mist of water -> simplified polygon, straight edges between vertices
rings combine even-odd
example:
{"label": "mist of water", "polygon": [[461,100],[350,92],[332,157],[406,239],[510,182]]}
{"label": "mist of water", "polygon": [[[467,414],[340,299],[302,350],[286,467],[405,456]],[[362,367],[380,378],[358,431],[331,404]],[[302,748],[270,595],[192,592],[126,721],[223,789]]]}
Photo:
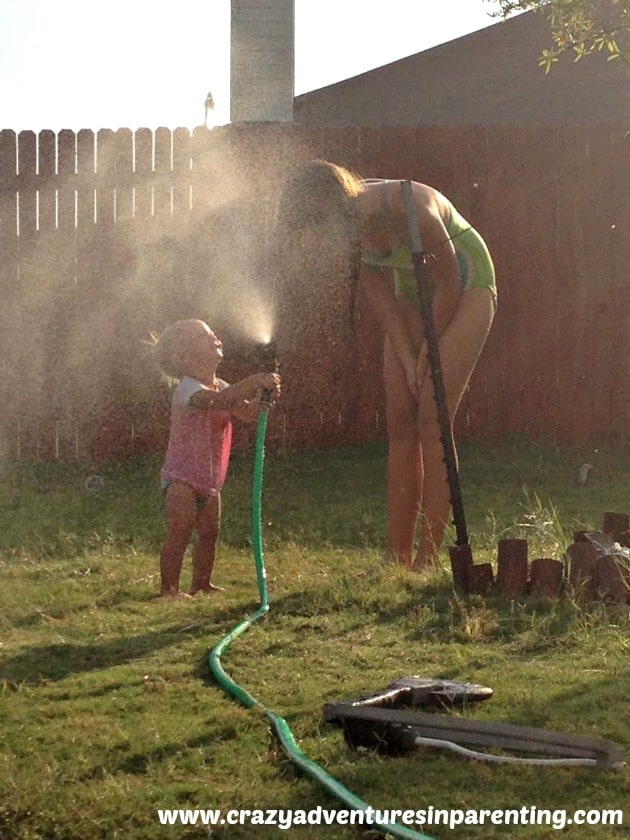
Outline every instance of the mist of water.
{"label": "mist of water", "polygon": [[[27,190],[20,197],[19,259],[3,268],[8,278],[5,311],[1,316],[0,366],[7,393],[21,393],[19,404],[13,399],[13,414],[1,425],[15,427],[18,417],[29,417],[44,388],[49,395],[42,418],[47,428],[59,420],[69,424],[67,434],[77,452],[83,449],[83,440],[98,429],[102,415],[114,401],[125,400],[138,407],[139,423],[143,423],[142,408],[154,399],[159,375],[152,379],[150,355],[143,343],[151,332],[159,333],[170,323],[181,318],[200,317],[237,342],[267,344],[274,336],[278,310],[265,266],[263,221],[260,212],[260,199],[242,180],[248,176],[240,156],[210,151],[208,169],[197,176],[194,196],[179,185],[177,212],[167,213],[161,203],[169,189],[136,188],[137,217],[129,217],[129,188],[84,192],[79,214],[73,187],[54,182],[60,196],[55,202],[43,191],[36,209]],[[16,214],[15,201],[0,207],[9,219]],[[41,228],[30,215],[51,216]],[[99,165],[106,169],[105,152],[99,156]],[[150,211],[154,200],[159,213]]]}
{"label": "mist of water", "polygon": [[274,332],[274,317],[273,304],[264,294],[261,290],[254,287],[247,288],[248,283],[243,283],[241,301],[228,302],[223,311],[223,319],[235,335],[258,344],[268,344],[272,339]]}
{"label": "mist of water", "polygon": [[277,310],[271,278],[266,267],[266,257],[264,249],[264,232],[260,220],[241,196],[236,195],[207,213],[189,241],[195,263],[192,272],[200,289],[199,302],[201,309],[219,330],[226,329],[237,340],[257,343],[268,343],[273,336]]}

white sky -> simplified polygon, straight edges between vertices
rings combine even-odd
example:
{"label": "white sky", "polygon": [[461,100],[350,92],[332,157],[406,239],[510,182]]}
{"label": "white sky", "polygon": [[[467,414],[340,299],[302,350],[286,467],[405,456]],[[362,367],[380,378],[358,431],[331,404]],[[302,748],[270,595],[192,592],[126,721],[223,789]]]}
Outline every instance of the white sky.
{"label": "white sky", "polygon": [[[205,94],[211,90],[216,104],[211,124],[229,123],[229,40],[230,0],[0,0],[0,129],[24,130],[141,127],[193,127],[203,124]],[[295,95],[330,84],[496,23],[488,14],[499,8],[495,0],[296,0]]]}

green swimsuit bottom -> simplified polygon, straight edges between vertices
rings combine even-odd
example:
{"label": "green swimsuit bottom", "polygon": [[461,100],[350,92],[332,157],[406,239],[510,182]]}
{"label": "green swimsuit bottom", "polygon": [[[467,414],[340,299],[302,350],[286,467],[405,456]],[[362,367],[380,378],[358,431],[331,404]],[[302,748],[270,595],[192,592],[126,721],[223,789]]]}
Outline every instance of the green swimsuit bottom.
{"label": "green swimsuit bottom", "polygon": [[[462,290],[468,290],[474,288],[487,288],[491,292],[496,310],[497,304],[497,292],[494,267],[491,256],[483,239],[456,210],[451,203],[447,201],[449,208],[449,217],[446,229],[454,247],[459,268]],[[393,269],[396,295],[406,299],[419,306],[419,299],[415,274],[413,268],[411,247],[403,242],[394,251],[382,257],[363,250],[360,257],[364,264],[374,267]],[[385,189],[387,182],[383,181],[383,201],[391,217]]]}

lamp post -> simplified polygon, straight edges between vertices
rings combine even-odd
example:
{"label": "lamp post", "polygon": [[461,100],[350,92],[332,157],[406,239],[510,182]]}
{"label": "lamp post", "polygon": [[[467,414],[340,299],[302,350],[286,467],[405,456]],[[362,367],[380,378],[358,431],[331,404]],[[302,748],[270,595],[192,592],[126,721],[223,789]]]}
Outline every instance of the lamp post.
{"label": "lamp post", "polygon": [[205,106],[204,125],[207,129],[208,125],[208,112],[214,110],[215,105],[213,97],[211,92],[208,92],[205,101]]}

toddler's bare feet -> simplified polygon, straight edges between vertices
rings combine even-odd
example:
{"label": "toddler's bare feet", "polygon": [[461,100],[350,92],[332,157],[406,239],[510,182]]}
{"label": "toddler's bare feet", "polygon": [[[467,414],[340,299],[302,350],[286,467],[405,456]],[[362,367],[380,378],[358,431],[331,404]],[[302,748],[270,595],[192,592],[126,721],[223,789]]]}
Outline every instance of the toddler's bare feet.
{"label": "toddler's bare feet", "polygon": [[198,593],[206,594],[210,594],[216,592],[222,592],[226,591],[224,587],[221,587],[211,583],[211,584],[193,589],[191,589],[190,596],[194,595]]}
{"label": "toddler's bare feet", "polygon": [[191,598],[190,595],[182,591],[174,589],[160,591],[158,597],[163,598],[168,598],[178,600],[186,600]]}

